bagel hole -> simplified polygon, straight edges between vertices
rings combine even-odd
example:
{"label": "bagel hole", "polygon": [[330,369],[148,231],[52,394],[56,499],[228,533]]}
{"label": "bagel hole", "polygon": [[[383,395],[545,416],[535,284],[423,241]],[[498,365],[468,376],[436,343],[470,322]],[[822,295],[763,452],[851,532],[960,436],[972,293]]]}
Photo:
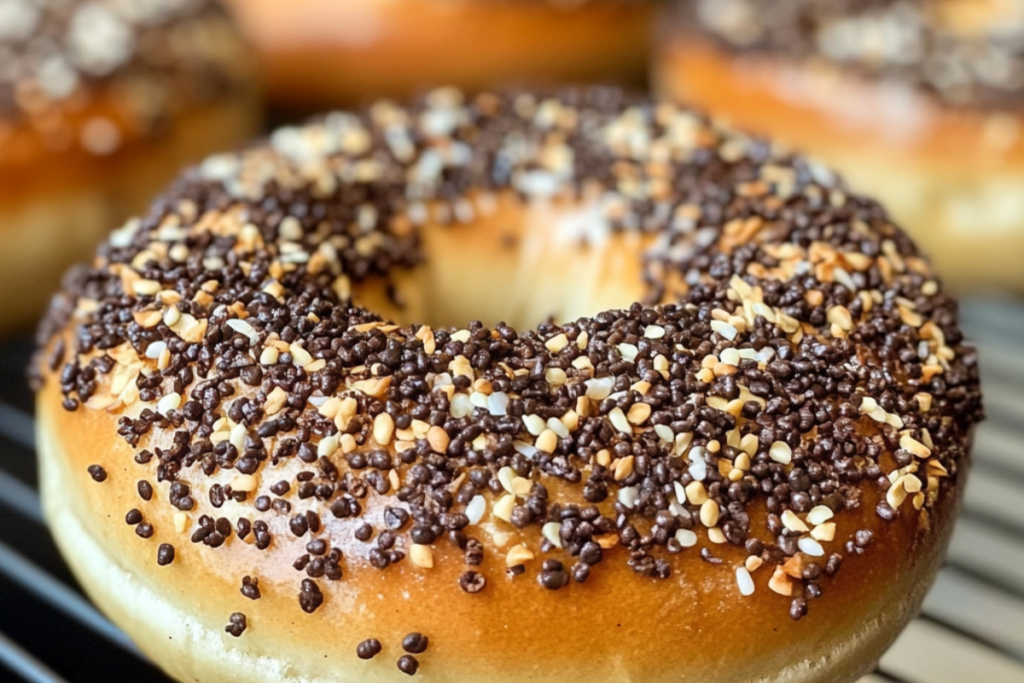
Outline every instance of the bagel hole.
{"label": "bagel hole", "polygon": [[[545,321],[567,322],[611,309],[626,308],[643,297],[642,254],[646,244],[634,234],[609,232],[596,203],[561,202],[527,203],[508,193],[491,199],[474,198],[470,203],[475,216],[470,222],[455,224],[429,223],[422,228],[425,262],[412,269],[393,272],[387,283],[380,279],[365,282],[353,288],[353,301],[399,324],[427,324],[436,328],[465,328],[473,320],[492,326],[502,321],[519,330],[530,329]],[[388,294],[389,283],[394,296]]]}

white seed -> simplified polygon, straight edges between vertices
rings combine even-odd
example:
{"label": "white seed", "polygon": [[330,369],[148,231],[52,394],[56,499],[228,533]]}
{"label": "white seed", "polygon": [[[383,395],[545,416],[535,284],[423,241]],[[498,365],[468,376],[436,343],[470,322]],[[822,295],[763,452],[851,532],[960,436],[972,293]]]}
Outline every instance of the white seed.
{"label": "white seed", "polygon": [[230,429],[229,438],[230,443],[240,452],[244,451],[247,432],[245,425],[240,423],[235,425]]}
{"label": "white seed", "polygon": [[632,509],[639,498],[639,492],[637,487],[624,487],[619,490],[617,497],[618,501],[628,508]]}
{"label": "white seed", "polygon": [[785,510],[781,516],[781,520],[786,528],[797,533],[805,533],[809,531],[809,527],[791,510]]}
{"label": "white seed", "polygon": [[255,329],[246,321],[238,319],[231,319],[226,322],[227,326],[239,333],[245,336],[254,344],[258,342],[259,336]]}
{"label": "white seed", "polygon": [[616,461],[613,476],[616,481],[620,481],[628,477],[633,473],[634,461],[634,456],[630,455]]}
{"label": "white seed", "polygon": [[738,330],[734,326],[719,320],[712,320],[710,323],[712,330],[724,338],[730,341],[734,340],[738,334]]}
{"label": "white seed", "polygon": [[173,522],[176,533],[183,533],[187,529],[189,518],[184,512],[176,512],[173,516]]}
{"label": "white seed", "polygon": [[450,438],[446,431],[441,427],[437,425],[433,425],[429,429],[426,436],[428,442],[432,450],[438,453],[442,454],[446,453],[450,442]]}
{"label": "white seed", "polygon": [[919,458],[927,458],[931,456],[931,450],[921,442],[915,439],[908,434],[904,434],[900,440],[900,447]]}
{"label": "white seed", "polygon": [[831,519],[834,515],[831,509],[826,506],[820,505],[815,507],[807,514],[806,521],[813,525],[819,525]]}
{"label": "white seed", "polygon": [[488,396],[486,408],[491,415],[498,416],[503,416],[507,415],[507,407],[509,402],[509,398],[507,394],[503,392],[496,392]]}
{"label": "white seed", "polygon": [[317,447],[319,457],[328,457],[334,453],[338,448],[340,443],[340,436],[336,434],[322,438]]}
{"label": "white seed", "polygon": [[488,397],[486,394],[479,392],[475,391],[470,394],[470,401],[475,407],[480,408],[487,409],[488,403]]}
{"label": "white seed", "polygon": [[665,328],[657,325],[650,325],[645,329],[644,334],[645,338],[652,339],[662,339],[666,334]]}
{"label": "white seed", "polygon": [[775,593],[786,596],[791,596],[793,589],[792,583],[787,575],[781,567],[776,567],[772,577],[769,581],[769,588]]}
{"label": "white seed", "polygon": [[662,443],[673,443],[675,436],[671,429],[668,425],[660,424],[654,426],[654,430]]}
{"label": "white seed", "polygon": [[703,505],[704,502],[708,500],[707,492],[703,483],[699,481],[695,481],[689,483],[685,488],[686,497],[690,504],[695,505]]}
{"label": "white seed", "polygon": [[816,526],[811,532],[811,537],[817,541],[822,542],[829,542],[834,540],[836,528],[836,524],[833,522],[829,522]]}
{"label": "white seed", "polygon": [[836,325],[844,331],[851,331],[853,328],[853,321],[850,311],[844,306],[838,305],[830,308],[827,312],[826,318],[829,323]]}
{"label": "white seed", "polygon": [[824,556],[825,552],[821,545],[817,541],[812,538],[806,537],[798,539],[798,548],[804,553],[813,557],[820,557]]}
{"label": "white seed", "polygon": [[498,479],[503,488],[509,493],[513,493],[512,481],[516,475],[513,469],[509,466],[505,466],[500,469],[498,473]]}
{"label": "white seed", "polygon": [[163,318],[164,323],[169,327],[175,326],[181,317],[180,309],[175,305],[172,306],[168,307],[164,313]]}
{"label": "white seed", "polygon": [[150,344],[147,348],[145,354],[146,358],[154,360],[158,359],[168,348],[166,342],[162,341],[158,341]]}
{"label": "white seed", "polygon": [[557,354],[567,346],[569,342],[565,334],[561,333],[545,341],[545,347],[552,353]]}
{"label": "white seed", "polygon": [[585,382],[587,388],[586,397],[593,401],[602,401],[610,395],[615,383],[615,377],[603,377],[605,378],[591,379]]}
{"label": "white seed", "polygon": [[157,405],[157,412],[166,416],[169,412],[177,409],[181,404],[181,396],[175,392],[171,392],[160,399]]}
{"label": "white seed", "polygon": [[474,407],[468,395],[459,393],[453,396],[450,403],[450,412],[453,417],[458,418],[466,417],[472,414]]}
{"label": "white seed", "polygon": [[749,596],[753,594],[755,590],[755,584],[748,570],[744,567],[738,567],[735,572],[737,584],[742,596]]}
{"label": "white seed", "polygon": [[298,367],[303,367],[314,361],[310,353],[296,343],[292,343],[289,347],[289,352],[292,356],[293,364]]}
{"label": "white seed", "polygon": [[534,445],[538,449],[547,453],[553,453],[557,446],[557,436],[551,429],[545,429],[537,438]]}
{"label": "white seed", "polygon": [[730,366],[739,366],[741,360],[740,351],[735,348],[730,347],[723,350],[720,355],[720,362],[725,365]]}
{"label": "white seed", "polygon": [[162,287],[158,281],[141,279],[133,283],[133,288],[136,295],[141,296],[153,296],[157,294],[161,291]]}
{"label": "white seed", "polygon": [[559,534],[561,524],[554,522],[549,522],[542,526],[542,536],[557,547],[562,548],[562,541]]}
{"label": "white seed", "polygon": [[522,417],[525,427],[529,433],[534,436],[539,436],[546,428],[546,423],[540,416],[533,414]]}
{"label": "white seed", "polygon": [[395,425],[394,421],[390,414],[386,412],[382,412],[374,419],[373,428],[373,436],[375,441],[381,445],[386,445],[390,443],[394,433]]}
{"label": "white seed", "polygon": [[533,460],[539,450],[534,445],[518,441],[513,443],[515,450],[529,459]]}
{"label": "white seed", "polygon": [[515,496],[511,494],[506,494],[494,504],[492,514],[496,517],[506,522],[510,521],[512,511],[515,505]]}
{"label": "white seed", "polygon": [[260,356],[260,363],[263,365],[273,365],[277,363],[279,358],[279,353],[278,349],[272,346],[269,346],[264,348]]}
{"label": "white seed", "polygon": [[687,497],[686,492],[682,484],[678,481],[674,481],[674,491],[679,505],[685,505],[687,502]]}
{"label": "white seed", "polygon": [[570,436],[570,432],[566,426],[558,419],[553,417],[548,419],[546,424],[548,429],[554,432],[560,438],[566,438]]}
{"label": "white seed", "polygon": [[675,537],[682,547],[686,548],[693,547],[698,541],[698,537],[692,530],[684,529],[680,529],[676,532]]}
{"label": "white seed", "polygon": [[634,344],[622,343],[617,345],[617,349],[625,360],[629,362],[633,362],[640,351]]}
{"label": "white seed", "polygon": [[608,416],[611,423],[618,431],[628,434],[632,434],[632,428],[628,420],[622,410],[617,406],[609,412]]}
{"label": "white seed", "polygon": [[511,567],[518,566],[534,559],[534,554],[526,546],[519,544],[510,549],[506,556],[506,566]]}
{"label": "white seed", "polygon": [[701,505],[700,514],[701,521],[706,527],[711,528],[717,525],[720,515],[720,511],[719,506],[715,500],[708,499]]}
{"label": "white seed", "polygon": [[415,566],[428,569],[434,567],[433,552],[429,546],[420,544],[412,544],[409,549],[409,558]]}
{"label": "white seed", "polygon": [[546,381],[553,386],[563,386],[567,381],[567,376],[565,371],[560,368],[551,368],[546,371],[545,376]]}
{"label": "white seed", "polygon": [[692,478],[699,482],[704,481],[707,476],[707,463],[704,456],[706,450],[702,447],[697,447],[691,450],[690,456],[691,460],[688,471]]}
{"label": "white seed", "polygon": [[480,520],[481,520],[486,509],[486,502],[483,496],[477,495],[471,499],[466,508],[465,514],[470,524],[478,524]]}
{"label": "white seed", "polygon": [[792,461],[792,451],[789,445],[782,441],[776,441],[771,446],[769,450],[769,457],[774,461],[783,464],[790,464]]}
{"label": "white seed", "polygon": [[512,480],[512,493],[520,498],[526,498],[532,490],[533,485],[530,479],[517,476]]}
{"label": "white seed", "polygon": [[649,404],[640,402],[631,406],[627,415],[627,420],[632,424],[638,426],[643,424],[650,417],[652,410]]}

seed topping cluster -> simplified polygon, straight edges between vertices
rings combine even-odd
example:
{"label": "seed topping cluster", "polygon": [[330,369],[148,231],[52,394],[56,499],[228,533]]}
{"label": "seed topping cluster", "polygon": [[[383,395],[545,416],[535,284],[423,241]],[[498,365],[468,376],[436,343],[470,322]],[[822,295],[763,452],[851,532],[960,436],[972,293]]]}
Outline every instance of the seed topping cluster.
{"label": "seed topping cluster", "polygon": [[[466,567],[457,583],[469,601],[489,590],[481,565],[499,563],[522,590],[565,590],[611,562],[628,564],[642,583],[667,578],[691,555],[734,576],[736,601],[765,590],[789,597],[791,618],[803,618],[847,556],[869,552],[875,531],[838,528],[844,514],[870,503],[883,521],[924,514],[953,487],[966,460],[968,429],[982,417],[975,351],[963,341],[952,302],[915,247],[875,202],[848,192],[831,172],[672,105],[655,105],[600,87],[542,96],[518,91],[467,98],[453,90],[436,91],[409,109],[387,104],[277,131],[268,142],[236,154],[213,157],[185,175],[148,213],[115,232],[91,265],[73,271],[41,330],[40,376],[60,384],[68,411],[106,411],[117,417],[118,433],[135,451],[141,509],[127,521],[141,525],[154,488],[172,507],[181,552],[228,552],[239,543],[294,557],[296,608],[312,614],[331,599],[331,583],[406,562],[429,578],[444,547],[457,547]],[[461,330],[397,325],[349,303],[354,284],[432,258],[421,250],[420,229],[428,219],[469,223],[502,191],[531,203],[565,199],[593,203],[595,230],[654,237],[645,261],[648,302],[527,330],[469,322]],[[259,576],[239,576],[236,585],[249,600],[261,600]],[[724,560],[726,547],[743,548],[741,563]],[[367,640],[358,655],[372,658],[381,645]],[[247,622],[233,617],[228,631],[240,636]],[[106,473],[98,464],[89,474],[101,483]],[[342,537],[362,550],[340,551]],[[176,554],[161,548],[161,565]]]}

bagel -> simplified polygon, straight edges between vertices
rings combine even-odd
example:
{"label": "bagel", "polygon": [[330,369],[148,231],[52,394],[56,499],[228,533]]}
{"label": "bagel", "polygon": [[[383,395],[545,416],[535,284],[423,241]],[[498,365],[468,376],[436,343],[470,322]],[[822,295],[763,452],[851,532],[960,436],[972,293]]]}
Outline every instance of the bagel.
{"label": "bagel", "polygon": [[652,76],[661,95],[690,103],[743,127],[791,144],[838,168],[855,188],[876,196],[929,254],[949,285],[960,291],[1002,288],[1024,291],[1024,273],[1019,266],[1019,254],[1024,253],[1024,201],[1017,189],[1024,180],[1024,136],[1020,136],[1024,85],[1020,64],[1024,58],[1024,11],[1018,2],[998,0],[926,0],[859,3],[799,0],[780,9],[777,3],[748,0],[703,0],[665,5]]}
{"label": "bagel", "polygon": [[88,257],[111,226],[144,209],[155,193],[182,169],[216,150],[247,138],[259,129],[255,77],[249,65],[249,50],[221,5],[212,0],[172,0],[157,2],[6,0],[0,4],[0,239],[0,288],[20,295],[4,297],[0,305],[0,329],[34,324],[45,310],[47,297],[70,264]]}
{"label": "bagel", "polygon": [[634,85],[646,82],[655,0],[347,0],[341,3],[334,0],[228,0],[240,22],[260,52],[269,98],[278,108],[315,110],[368,103],[380,97],[403,98],[420,94],[427,88],[451,84],[474,90],[507,83],[610,82]]}
{"label": "bagel", "polygon": [[42,327],[35,371],[43,501],[54,537],[87,592],[170,675],[182,681],[434,681],[848,682],[869,670],[918,608],[942,560],[964,483],[972,425],[982,417],[975,350],[963,341],[953,301],[909,239],[876,202],[851,192],[829,170],[674,105],[631,98],[612,88],[583,88],[554,93],[437,91],[407,108],[385,103],[281,130],[243,152],[210,157],[103,244],[92,263],[70,272]]}

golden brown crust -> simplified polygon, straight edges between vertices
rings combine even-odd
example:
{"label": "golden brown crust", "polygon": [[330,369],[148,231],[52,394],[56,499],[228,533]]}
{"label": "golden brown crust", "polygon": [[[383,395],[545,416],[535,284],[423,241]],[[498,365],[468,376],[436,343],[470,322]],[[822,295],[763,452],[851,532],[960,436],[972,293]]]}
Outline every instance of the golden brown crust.
{"label": "golden brown crust", "polygon": [[1024,207],[1015,189],[1024,178],[1024,139],[1021,116],[1013,112],[951,107],[921,92],[861,77],[823,62],[790,62],[783,58],[731,52],[685,31],[664,38],[655,61],[656,89],[665,96],[701,107],[737,126],[776,138],[808,152],[841,170],[854,186],[878,196],[898,220],[920,241],[950,284],[962,291],[993,287],[1024,288],[1024,275],[1017,265],[1017,254],[1024,252],[1024,226],[1019,219]]}
{"label": "golden brown crust", "polygon": [[359,0],[340,3],[329,0],[305,0],[283,3],[272,0],[234,0],[230,1],[242,25],[261,52],[271,100],[282,106],[319,108],[362,103],[377,97],[406,97],[427,88],[449,83],[471,90],[507,83],[612,82],[636,85],[644,80],[654,4],[646,1],[596,0],[561,7],[554,2],[495,2],[475,0],[420,2],[413,0]]}

